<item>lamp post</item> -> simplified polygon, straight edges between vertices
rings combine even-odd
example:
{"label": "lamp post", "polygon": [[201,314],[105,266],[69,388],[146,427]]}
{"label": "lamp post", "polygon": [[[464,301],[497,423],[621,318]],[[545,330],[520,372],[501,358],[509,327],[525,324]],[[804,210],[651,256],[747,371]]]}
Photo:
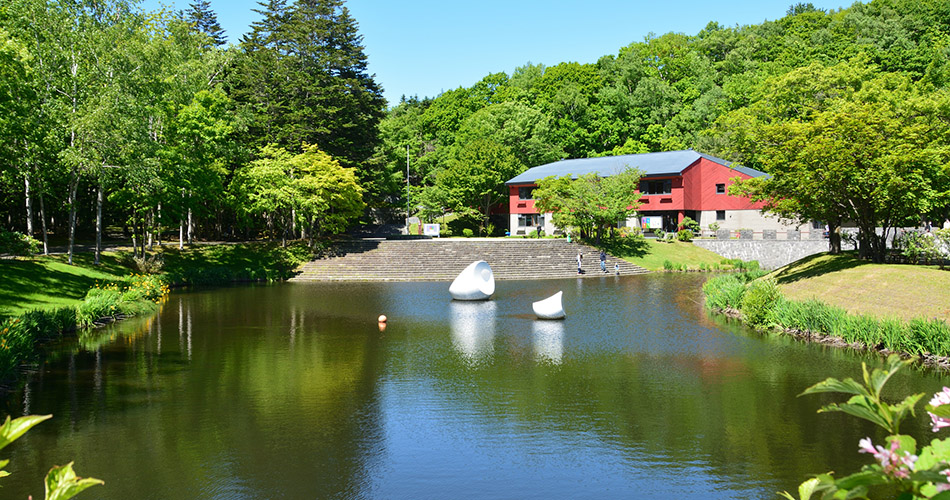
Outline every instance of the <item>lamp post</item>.
{"label": "lamp post", "polygon": [[409,146],[407,143],[406,147],[406,151],[407,177],[407,201],[406,228],[406,234],[409,235],[410,233],[410,225],[409,221],[410,213],[410,192],[409,175],[410,157]]}

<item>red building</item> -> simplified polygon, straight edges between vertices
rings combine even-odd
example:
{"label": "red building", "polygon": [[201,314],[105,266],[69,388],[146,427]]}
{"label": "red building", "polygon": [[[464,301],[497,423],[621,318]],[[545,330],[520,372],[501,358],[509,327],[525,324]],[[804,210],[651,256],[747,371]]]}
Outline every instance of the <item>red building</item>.
{"label": "red building", "polygon": [[691,150],[664,152],[595,158],[564,160],[532,168],[505,183],[510,189],[509,224],[511,234],[525,234],[540,226],[549,233],[555,230],[547,215],[538,213],[534,206],[532,193],[537,181],[546,177],[571,175],[573,179],[592,172],[604,178],[629,168],[637,168],[645,173],[640,182],[641,204],[637,220],[628,220],[628,225],[636,224],[647,229],[662,229],[671,232],[685,216],[699,222],[704,229],[715,222],[723,229],[776,229],[782,227],[777,220],[764,217],[761,211],[763,203],[753,203],[750,199],[728,195],[728,187],[737,178],[745,179],[768,175],[763,172],[731,164],[727,161]]}

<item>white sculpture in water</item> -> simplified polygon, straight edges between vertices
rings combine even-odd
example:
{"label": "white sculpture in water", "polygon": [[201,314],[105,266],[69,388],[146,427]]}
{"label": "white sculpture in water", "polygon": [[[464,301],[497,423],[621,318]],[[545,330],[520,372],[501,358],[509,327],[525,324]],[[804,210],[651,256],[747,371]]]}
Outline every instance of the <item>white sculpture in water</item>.
{"label": "white sculpture in water", "polygon": [[565,318],[565,313],[562,304],[562,296],[563,292],[561,290],[549,298],[532,303],[532,309],[539,319],[561,319]]}
{"label": "white sculpture in water", "polygon": [[483,261],[476,261],[469,265],[458,275],[449,288],[449,292],[454,300],[488,300],[494,292],[495,288],[494,278],[491,268],[487,262]]}

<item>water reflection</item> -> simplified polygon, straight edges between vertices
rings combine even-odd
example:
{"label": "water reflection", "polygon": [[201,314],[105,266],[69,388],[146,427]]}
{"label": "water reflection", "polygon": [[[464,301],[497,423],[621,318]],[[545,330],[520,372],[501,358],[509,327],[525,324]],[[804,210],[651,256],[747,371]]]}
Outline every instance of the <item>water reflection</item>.
{"label": "water reflection", "polygon": [[560,365],[563,353],[564,327],[564,321],[540,320],[535,320],[532,325],[533,337],[533,343],[536,360],[540,362],[548,362]]}
{"label": "water reflection", "polygon": [[[159,314],[84,333],[75,345],[40,364],[21,392],[2,402],[11,415],[53,413],[54,417],[8,448],[17,472],[4,480],[3,495],[19,499],[42,494],[40,479],[52,465],[75,460],[80,475],[105,478],[107,485],[89,494],[91,498],[206,498],[242,500],[252,498],[774,498],[774,490],[792,490],[811,473],[858,470],[867,458],[856,453],[857,440],[875,431],[840,414],[815,413],[828,400],[796,397],[806,387],[828,376],[842,378],[858,376],[863,358],[852,352],[802,344],[784,337],[773,339],[706,316],[697,300],[702,276],[655,276],[500,283],[494,301],[448,302],[444,283],[334,284],[251,287],[174,294]],[[908,371],[892,379],[893,394],[932,393],[948,383],[945,375]],[[565,321],[535,321],[531,302],[563,289],[572,315]],[[924,419],[901,429],[914,436],[931,435]],[[382,335],[375,319],[384,312],[391,321]]]}
{"label": "water reflection", "polygon": [[494,351],[494,341],[497,305],[493,300],[487,301],[450,301],[449,308],[452,342],[453,346],[467,363],[471,365],[476,365],[490,360]]}

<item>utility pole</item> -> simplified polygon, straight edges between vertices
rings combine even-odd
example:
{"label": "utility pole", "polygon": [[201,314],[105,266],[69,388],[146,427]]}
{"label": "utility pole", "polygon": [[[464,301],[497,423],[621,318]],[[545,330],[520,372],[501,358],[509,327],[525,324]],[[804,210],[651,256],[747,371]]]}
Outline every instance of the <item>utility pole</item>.
{"label": "utility pole", "polygon": [[409,235],[410,233],[410,225],[409,221],[410,213],[410,190],[409,177],[410,155],[409,146],[407,143],[406,147],[407,181],[406,180],[407,188],[407,203],[406,226],[406,234]]}

